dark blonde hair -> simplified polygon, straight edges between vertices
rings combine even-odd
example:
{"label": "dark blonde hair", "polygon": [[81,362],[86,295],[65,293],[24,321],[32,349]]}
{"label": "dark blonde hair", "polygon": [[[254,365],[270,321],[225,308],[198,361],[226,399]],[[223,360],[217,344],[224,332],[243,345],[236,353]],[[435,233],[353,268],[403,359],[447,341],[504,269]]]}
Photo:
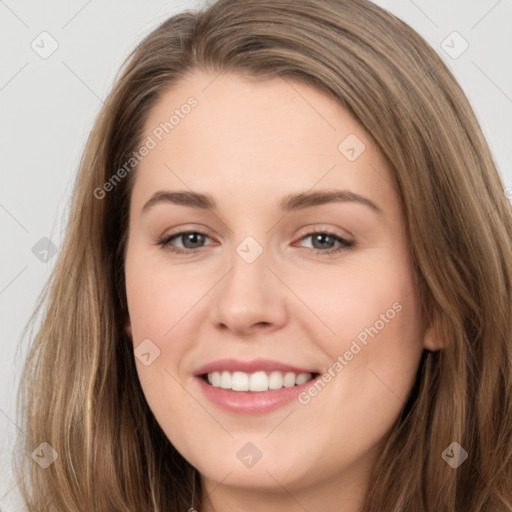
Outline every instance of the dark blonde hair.
{"label": "dark blonde hair", "polygon": [[[413,390],[375,466],[363,510],[386,512],[512,511],[512,215],[493,159],[476,118],[460,86],[436,52],[404,22],[367,0],[220,0],[205,9],[173,16],[148,35],[130,55],[99,115],[87,143],[76,182],[65,240],[52,274],[36,307],[45,313],[23,372],[19,399],[23,436],[18,470],[20,478],[28,471],[28,482],[22,485],[29,511],[103,512],[138,511],[187,511],[195,484],[200,510],[201,489],[197,471],[174,449],[149,410],[137,377],[132,346],[123,330],[127,312],[124,282],[124,260],[130,196],[136,168],[100,200],[93,191],[105,184],[140,144],[146,118],[162,94],[193,70],[238,74],[263,80],[278,77],[314,86],[330,96],[362,124],[387,159],[401,202],[425,325],[435,325],[444,346],[439,352],[425,351]],[[60,456],[45,470],[32,461],[29,454],[45,440]],[[443,461],[440,454],[455,440],[469,453],[466,461],[455,470]]]}

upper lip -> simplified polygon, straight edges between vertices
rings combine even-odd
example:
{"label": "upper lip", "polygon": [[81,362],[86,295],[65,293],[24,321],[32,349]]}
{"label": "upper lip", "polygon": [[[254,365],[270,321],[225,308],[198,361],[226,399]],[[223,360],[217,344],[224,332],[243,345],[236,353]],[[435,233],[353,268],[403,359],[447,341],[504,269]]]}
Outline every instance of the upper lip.
{"label": "upper lip", "polygon": [[313,370],[301,368],[300,367],[269,359],[256,359],[248,361],[239,360],[231,358],[227,358],[214,361],[206,364],[202,366],[195,371],[194,375],[198,376],[214,372],[215,371],[228,371],[230,372],[239,371],[247,373],[253,373],[259,371],[274,371],[293,372],[298,374],[303,373],[318,373]]}

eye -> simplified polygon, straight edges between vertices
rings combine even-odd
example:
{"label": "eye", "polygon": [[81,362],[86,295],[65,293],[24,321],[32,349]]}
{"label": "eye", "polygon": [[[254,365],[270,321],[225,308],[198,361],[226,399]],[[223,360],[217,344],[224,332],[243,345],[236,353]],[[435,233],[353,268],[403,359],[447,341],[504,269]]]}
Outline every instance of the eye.
{"label": "eye", "polygon": [[[187,231],[185,232],[181,232],[159,239],[157,243],[164,248],[173,252],[181,254],[187,254],[200,252],[197,246],[203,242],[205,238],[210,238],[205,233],[194,231]],[[176,247],[170,243],[175,239],[180,239],[185,247],[183,248]]]}
{"label": "eye", "polygon": [[[312,245],[318,247],[307,248],[310,253],[317,254],[325,254],[330,255],[353,249],[355,242],[348,240],[333,233],[321,230],[316,230],[301,238],[301,241],[311,237]],[[336,246],[332,246],[337,242],[341,245]]]}
{"label": "eye", "polygon": [[[199,252],[206,238],[210,238],[207,234],[197,231],[184,231],[158,239],[157,244],[165,249],[178,254],[189,254]],[[355,243],[328,231],[316,230],[304,236],[300,240],[311,238],[313,246],[318,247],[306,248],[308,252],[315,254],[324,254],[329,255],[343,252],[352,249]],[[177,247],[171,242],[176,239],[181,240],[183,247]],[[332,245],[337,243],[340,245],[332,247]]]}

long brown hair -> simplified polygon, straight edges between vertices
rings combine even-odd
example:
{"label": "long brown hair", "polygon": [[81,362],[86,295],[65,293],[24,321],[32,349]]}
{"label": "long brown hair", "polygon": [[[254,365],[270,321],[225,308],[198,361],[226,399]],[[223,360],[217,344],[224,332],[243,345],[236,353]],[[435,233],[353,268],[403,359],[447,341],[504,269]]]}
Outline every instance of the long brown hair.
{"label": "long brown hair", "polygon": [[[127,312],[124,282],[124,259],[130,195],[136,167],[100,199],[94,191],[104,186],[140,145],[144,123],[160,95],[186,74],[200,68],[214,73],[231,72],[263,79],[281,77],[317,87],[345,107],[371,135],[389,163],[402,203],[424,321],[436,324],[444,348],[436,353],[425,351],[412,392],[375,467],[363,509],[367,511],[512,511],[512,214],[493,159],[476,118],[460,86],[436,52],[409,25],[367,0],[220,0],[203,10],[176,14],[150,33],[129,56],[99,115],[87,143],[73,193],[72,206],[66,235],[57,263],[36,309],[45,314],[25,366],[20,389],[20,414],[25,436],[20,438],[19,478],[29,472],[22,489],[30,511],[45,511],[185,511],[191,506],[193,487],[202,498],[197,472],[173,447],[152,416],[138,381],[133,353],[123,328]],[[45,470],[29,457],[41,442],[48,442],[59,457]],[[440,456],[452,442],[458,442],[468,454],[467,460],[454,470]]]}

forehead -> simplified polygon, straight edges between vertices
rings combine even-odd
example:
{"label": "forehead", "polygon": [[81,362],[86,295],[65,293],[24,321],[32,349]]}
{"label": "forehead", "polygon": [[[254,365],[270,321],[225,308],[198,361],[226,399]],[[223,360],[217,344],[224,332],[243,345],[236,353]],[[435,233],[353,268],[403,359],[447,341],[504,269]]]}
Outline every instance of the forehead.
{"label": "forehead", "polygon": [[165,92],[148,115],[142,140],[153,140],[152,148],[137,167],[134,193],[145,197],[162,187],[208,191],[215,196],[239,197],[246,201],[261,201],[274,193],[281,198],[283,191],[290,192],[322,188],[349,188],[354,192],[377,196],[392,194],[389,170],[383,157],[371,138],[357,121],[337,102],[324,92],[305,84],[282,78],[262,81],[233,74],[214,74],[195,72]]}

